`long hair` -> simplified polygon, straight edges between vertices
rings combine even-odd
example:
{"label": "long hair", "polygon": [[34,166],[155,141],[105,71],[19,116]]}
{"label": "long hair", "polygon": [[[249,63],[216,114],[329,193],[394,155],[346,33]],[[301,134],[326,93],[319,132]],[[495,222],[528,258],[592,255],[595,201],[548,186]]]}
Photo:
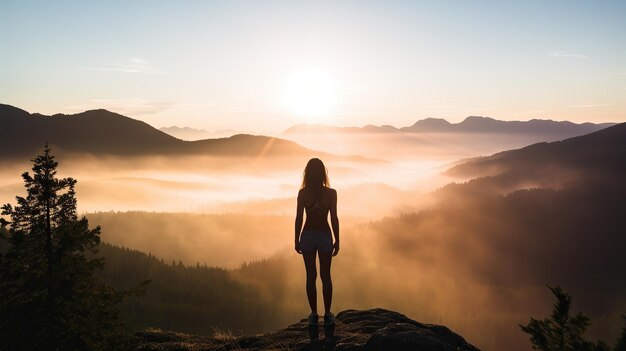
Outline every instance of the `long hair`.
{"label": "long hair", "polygon": [[330,185],[326,168],[322,161],[318,158],[313,158],[308,161],[303,173],[303,178],[301,188],[303,189],[305,188],[312,189],[324,187],[329,187]]}

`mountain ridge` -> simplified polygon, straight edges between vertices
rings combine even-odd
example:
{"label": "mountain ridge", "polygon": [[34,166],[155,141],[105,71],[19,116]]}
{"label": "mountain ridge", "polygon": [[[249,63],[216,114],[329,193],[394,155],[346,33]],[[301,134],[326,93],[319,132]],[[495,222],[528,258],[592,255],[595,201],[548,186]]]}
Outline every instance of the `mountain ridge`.
{"label": "mountain ridge", "polygon": [[402,127],[396,127],[389,125],[376,126],[371,124],[361,127],[341,127],[317,124],[297,124],[284,130],[280,135],[286,135],[298,133],[322,132],[333,133],[426,133],[434,132],[441,133],[510,133],[514,134],[527,133],[544,133],[568,135],[574,134],[581,135],[614,125],[617,123],[575,123],[568,121],[556,121],[548,119],[533,119],[526,121],[505,121],[483,116],[469,116],[459,123],[453,123],[441,118],[427,118],[419,120],[410,126]]}
{"label": "mountain ridge", "polygon": [[626,123],[622,123],[584,135],[570,138],[561,141],[536,143],[522,148],[499,152],[490,156],[475,158],[456,165],[446,171],[446,175],[469,177],[495,176],[505,173],[519,173],[523,170],[527,172],[532,171],[539,171],[548,167],[563,167],[594,170],[599,169],[611,173],[615,170],[626,170]]}
{"label": "mountain ridge", "polygon": [[242,133],[231,129],[219,130],[210,132],[204,129],[200,129],[188,127],[181,127],[173,125],[173,126],[159,128],[159,130],[175,137],[182,140],[188,141],[192,141],[215,138],[226,137]]}
{"label": "mountain ridge", "polygon": [[291,141],[273,137],[245,134],[239,134],[226,138],[206,139],[195,141],[185,141],[174,137],[149,125],[145,122],[103,109],[95,109],[75,114],[55,114],[50,116],[37,113],[31,113],[10,105],[0,104],[0,156],[7,158],[20,158],[34,155],[47,141],[57,152],[82,153],[101,155],[121,155],[125,156],[177,154],[195,154],[225,156],[287,155],[286,156],[324,155],[328,154],[311,150]]}

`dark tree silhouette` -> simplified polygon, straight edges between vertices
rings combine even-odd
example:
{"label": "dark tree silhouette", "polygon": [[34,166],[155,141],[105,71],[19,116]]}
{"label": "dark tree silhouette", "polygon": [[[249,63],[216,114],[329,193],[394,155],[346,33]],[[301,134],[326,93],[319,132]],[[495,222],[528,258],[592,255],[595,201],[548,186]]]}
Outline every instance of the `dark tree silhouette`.
{"label": "dark tree silhouette", "polygon": [[46,143],[44,153],[33,160],[32,175],[28,172],[22,173],[27,193],[26,197],[16,196],[17,206],[6,204],[2,207],[2,214],[11,220],[3,219],[3,227],[8,225],[8,247],[0,265],[0,350],[104,350],[117,348],[123,340],[122,323],[118,316],[117,305],[125,293],[117,291],[98,281],[94,276],[94,270],[103,268],[104,260],[92,257],[100,242],[100,227],[89,229],[86,217],[78,218],[76,208],[75,178],[57,178],[57,163]]}
{"label": "dark tree silhouette", "polygon": [[622,316],[624,324],[622,331],[615,345],[614,350],[617,351],[626,351],[626,314],[622,315]]}
{"label": "dark tree silhouette", "polygon": [[2,257],[4,252],[6,248],[6,241],[8,237],[8,230],[6,226],[8,223],[2,218],[0,218],[0,266],[2,263]]}
{"label": "dark tree silhouette", "polygon": [[573,298],[558,286],[555,287],[548,287],[557,299],[551,317],[539,320],[532,317],[527,325],[520,325],[522,331],[530,335],[530,339],[533,349],[537,349],[545,351],[609,351],[609,347],[601,341],[594,343],[584,340],[583,335],[585,331],[590,324],[590,318],[579,312],[574,317],[570,313]]}

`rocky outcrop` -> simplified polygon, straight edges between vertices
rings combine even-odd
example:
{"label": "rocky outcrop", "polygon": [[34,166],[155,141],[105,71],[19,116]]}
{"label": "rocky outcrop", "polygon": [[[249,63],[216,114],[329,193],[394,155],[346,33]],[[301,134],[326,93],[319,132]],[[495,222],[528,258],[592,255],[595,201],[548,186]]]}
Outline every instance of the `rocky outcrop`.
{"label": "rocky outcrop", "polygon": [[265,334],[236,337],[229,335],[217,335],[204,337],[171,332],[155,331],[148,331],[137,333],[138,343],[133,350],[137,351],[159,350],[163,351],[184,350],[213,350],[217,351],[238,350],[326,350],[349,351],[367,350],[378,351],[395,350],[451,351],[456,350],[473,351],[478,349],[468,343],[460,336],[443,326],[419,323],[399,313],[383,309],[372,309],[368,310],[347,310],[339,313],[334,328],[320,324],[319,328],[310,328],[304,319],[279,331]]}

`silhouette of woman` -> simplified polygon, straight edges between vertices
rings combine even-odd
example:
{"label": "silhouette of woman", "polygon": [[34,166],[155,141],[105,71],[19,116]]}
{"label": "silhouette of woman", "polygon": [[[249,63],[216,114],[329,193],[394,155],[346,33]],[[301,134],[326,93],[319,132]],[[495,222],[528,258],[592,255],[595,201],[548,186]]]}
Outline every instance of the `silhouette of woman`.
{"label": "silhouette of woman", "polygon": [[[332,282],[330,273],[332,257],[337,255],[339,250],[339,223],[337,213],[337,194],[335,189],[330,188],[326,167],[319,158],[311,158],[304,169],[302,185],[297,198],[297,210],[295,222],[295,251],[303,255],[306,272],[306,290],[311,312],[308,318],[309,325],[318,325],[316,281],[317,277],[316,262],[316,253],[319,254],[320,268],[320,276],[323,288],[323,297],[325,310],[324,325],[335,325],[335,316],[330,312],[332,299]],[[331,230],[327,219],[330,212],[334,244],[331,235]],[[306,221],[303,228],[303,213],[306,208]]]}

